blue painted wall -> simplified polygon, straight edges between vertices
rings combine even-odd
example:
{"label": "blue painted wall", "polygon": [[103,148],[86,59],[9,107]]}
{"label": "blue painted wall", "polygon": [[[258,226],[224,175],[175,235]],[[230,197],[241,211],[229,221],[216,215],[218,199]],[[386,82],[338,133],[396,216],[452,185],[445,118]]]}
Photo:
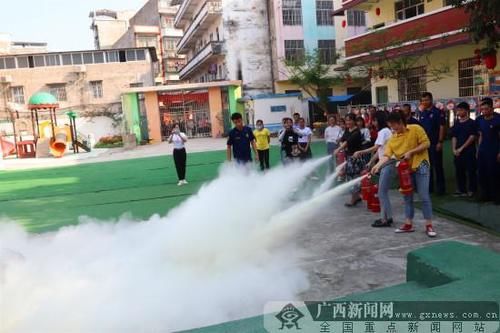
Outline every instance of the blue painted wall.
{"label": "blue painted wall", "polygon": [[304,44],[307,51],[312,51],[318,47],[318,40],[326,40],[335,39],[335,26],[318,26],[316,20],[316,0],[302,0],[303,30],[304,28]]}

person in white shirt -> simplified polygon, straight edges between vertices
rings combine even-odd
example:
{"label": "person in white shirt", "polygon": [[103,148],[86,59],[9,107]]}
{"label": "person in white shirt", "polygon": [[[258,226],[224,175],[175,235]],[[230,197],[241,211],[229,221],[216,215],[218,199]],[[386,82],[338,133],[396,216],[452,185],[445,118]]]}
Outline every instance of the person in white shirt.
{"label": "person in white shirt", "polygon": [[[389,191],[392,180],[395,176],[395,167],[394,163],[390,163],[381,168],[378,186],[378,193],[381,209],[380,218],[373,222],[372,227],[390,227],[393,222],[391,204],[389,198]],[[378,111],[374,114],[373,123],[378,131],[376,140],[374,146],[354,153],[354,157],[359,157],[365,154],[374,153],[368,164],[368,168],[371,169],[376,163],[376,162],[384,157],[385,148],[386,144],[391,137],[392,133],[387,124],[387,114],[382,111]]]}
{"label": "person in white shirt", "polygon": [[334,172],[333,171],[335,167],[334,164],[335,162],[333,157],[333,153],[338,147],[341,136],[342,131],[341,127],[337,125],[336,117],[332,116],[328,118],[328,126],[325,130],[324,134],[324,138],[327,146],[327,154],[332,156],[329,167],[330,167],[330,172]]}
{"label": "person in white shirt", "polygon": [[312,158],[312,153],[310,147],[311,142],[312,138],[312,131],[309,127],[305,126],[305,119],[303,118],[299,118],[298,126],[299,124],[298,132],[300,132],[298,141],[299,145],[299,148],[301,152],[301,156],[300,159],[302,160],[306,160]]}
{"label": "person in white shirt", "polygon": [[189,183],[185,180],[186,171],[186,167],[187,155],[185,145],[188,139],[185,133],[181,132],[178,124],[175,124],[172,133],[168,139],[168,142],[173,144],[174,148],[173,151],[173,155],[175,166],[179,181],[178,186],[184,185]]}

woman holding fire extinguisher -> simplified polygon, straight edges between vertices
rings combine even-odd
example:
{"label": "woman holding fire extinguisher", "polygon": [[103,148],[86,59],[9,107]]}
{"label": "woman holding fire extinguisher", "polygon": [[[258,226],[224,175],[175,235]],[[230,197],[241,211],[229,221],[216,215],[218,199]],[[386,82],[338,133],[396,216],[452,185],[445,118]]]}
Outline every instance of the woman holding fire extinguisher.
{"label": "woman holding fire extinguisher", "polygon": [[422,210],[426,225],[425,232],[430,237],[434,237],[437,235],[432,226],[432,205],[429,192],[430,168],[430,164],[428,150],[430,142],[424,130],[419,125],[406,125],[405,117],[399,112],[392,112],[388,117],[388,123],[393,131],[393,135],[387,142],[384,155],[372,169],[371,173],[374,174],[378,173],[382,167],[392,159],[399,160],[398,172],[400,177],[400,191],[404,194],[405,210],[405,216],[406,220],[404,225],[395,230],[396,233],[406,233],[416,231],[413,227],[414,210],[413,197],[413,189],[416,188],[422,203]]}
{"label": "woman holding fire extinguisher", "polygon": [[[340,141],[341,145],[333,152],[334,157],[340,154],[345,154],[346,161],[345,172],[347,180],[351,180],[358,177],[365,166],[365,161],[361,158],[354,158],[352,154],[362,149],[363,137],[359,129],[356,125],[356,116],[353,114],[349,114],[345,116],[346,129]],[[344,205],[348,207],[353,207],[362,201],[360,195],[360,187],[358,183],[351,189],[351,201]]]}
{"label": "woman holding fire extinguisher", "polygon": [[[394,163],[390,161],[382,167],[381,167],[377,193],[380,204],[380,219],[375,220],[372,224],[372,227],[390,227],[393,222],[392,208],[389,197],[389,191],[392,180],[395,175]],[[377,111],[372,116],[372,124],[376,127],[377,131],[376,139],[373,147],[362,150],[355,153],[353,157],[359,157],[365,154],[373,154],[366,168],[370,168],[379,160],[383,159],[385,151],[386,144],[391,137],[392,133],[387,124],[387,113],[382,111]],[[368,184],[370,184],[370,180],[368,180]]]}

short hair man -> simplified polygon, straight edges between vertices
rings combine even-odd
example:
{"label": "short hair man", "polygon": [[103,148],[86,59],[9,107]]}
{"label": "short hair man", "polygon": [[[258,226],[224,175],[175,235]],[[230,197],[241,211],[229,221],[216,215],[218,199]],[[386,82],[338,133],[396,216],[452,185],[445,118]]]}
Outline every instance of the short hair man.
{"label": "short hair man", "polygon": [[443,144],[445,133],[445,125],[446,121],[444,113],[443,113],[433,105],[433,95],[429,92],[425,92],[421,95],[420,104],[420,113],[419,120],[427,135],[430,141],[429,154],[431,170],[430,175],[430,184],[429,188],[431,193],[434,191],[434,178],[436,182],[436,193],[440,195],[445,194],[445,181],[443,161]]}
{"label": "short hair man", "polygon": [[231,161],[234,156],[234,158],[238,164],[244,164],[248,163],[252,161],[251,150],[253,148],[254,155],[257,162],[259,160],[256,148],[255,137],[251,128],[243,124],[242,114],[238,113],[234,113],[231,117],[234,127],[229,133],[227,144],[227,160]]}
{"label": "short hair man", "polygon": [[479,136],[478,159],[478,170],[480,189],[480,200],[485,201],[493,201],[497,204],[500,204],[500,114],[494,112],[493,105],[493,100],[490,98],[484,98],[480,104],[481,115],[476,120],[476,124]]}

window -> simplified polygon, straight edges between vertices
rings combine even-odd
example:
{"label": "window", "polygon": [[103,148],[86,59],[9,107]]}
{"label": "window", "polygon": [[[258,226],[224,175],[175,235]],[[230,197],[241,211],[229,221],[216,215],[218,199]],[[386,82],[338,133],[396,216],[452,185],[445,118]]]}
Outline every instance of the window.
{"label": "window", "polygon": [[177,39],[173,38],[164,38],[164,50],[167,52],[172,52],[176,50]]}
{"label": "window", "polygon": [[92,95],[95,98],[102,98],[103,96],[103,82],[101,81],[91,81],[90,84]]}
{"label": "window", "polygon": [[162,19],[162,28],[174,28],[174,18],[172,17],[167,17],[163,16]]}
{"label": "window", "polygon": [[452,1],[448,0],[444,0],[444,6],[451,6],[452,5]]}
{"label": "window", "polygon": [[119,62],[119,60],[118,51],[108,51],[107,53],[106,51],[106,56],[107,62]]}
{"label": "window", "polygon": [[376,87],[376,98],[377,104],[387,104],[388,102],[388,87],[386,86],[382,86],[384,87]]}
{"label": "window", "polygon": [[17,87],[12,87],[10,88],[11,92],[11,97],[13,102],[19,104],[23,104],[25,103],[24,94],[24,88],[21,86],[15,86]]}
{"label": "window", "polygon": [[104,63],[104,53],[102,52],[96,52],[93,54],[94,58],[94,63]]}
{"label": "window", "polygon": [[486,94],[485,82],[488,82],[488,73],[485,67],[481,65],[476,65],[476,58],[469,58],[465,59],[458,60],[459,95],[459,97],[469,97],[478,95],[482,95]]}
{"label": "window", "polygon": [[136,54],[135,50],[127,50],[126,53],[126,61],[135,61],[136,59]]}
{"label": "window", "polygon": [[424,13],[424,0],[402,0],[395,2],[395,16],[397,20],[403,20],[420,15]]}
{"label": "window", "polygon": [[335,40],[318,40],[318,50],[320,58],[322,64],[331,65],[336,63],[336,55]]}
{"label": "window", "polygon": [[17,60],[18,68],[28,68],[29,66],[29,64],[28,57],[18,57]]}
{"label": "window", "polygon": [[62,57],[62,61],[63,65],[72,65],[72,59],[71,54],[63,54]]}
{"label": "window", "polygon": [[143,87],[143,83],[141,82],[137,82],[135,83],[130,83],[130,88],[136,88]]}
{"label": "window", "polygon": [[356,10],[348,10],[346,11],[347,17],[347,22],[348,26],[366,26],[366,22],[365,13],[364,11]]}
{"label": "window", "polygon": [[302,17],[301,0],[283,0],[282,12],[283,20],[283,25],[302,25]]}
{"label": "window", "polygon": [[11,57],[9,58],[5,58],[5,68],[8,69],[12,69],[16,68],[15,58]]}
{"label": "window", "polygon": [[41,67],[45,66],[45,57],[43,56],[34,56],[34,66],[37,67]]}
{"label": "window", "polygon": [[59,55],[46,55],[45,58],[45,62],[46,66],[59,66],[60,64],[60,60]]}
{"label": "window", "polygon": [[83,64],[82,55],[81,53],[73,53],[72,56],[72,60],[74,65],[79,65]]}
{"label": "window", "polygon": [[285,45],[285,58],[287,61],[296,62],[300,63],[304,61],[305,52],[304,47],[304,41],[302,40],[286,40],[284,41]]}
{"label": "window", "polygon": [[333,16],[332,14],[333,10],[333,1],[317,0],[316,1],[316,17],[317,25],[324,26],[329,26],[334,25]]}
{"label": "window", "polygon": [[83,53],[83,60],[84,64],[92,64],[93,62],[93,57],[92,53]]}
{"label": "window", "polygon": [[410,101],[419,100],[420,96],[422,92],[426,91],[426,85],[427,75],[425,66],[421,66],[405,70],[399,72],[398,77],[398,83],[399,99],[403,101]]}
{"label": "window", "polygon": [[138,36],[136,39],[136,46],[139,47],[153,47],[157,48],[157,42],[158,44],[157,37],[155,36]]}
{"label": "window", "polygon": [[141,49],[143,50],[136,50],[136,60],[138,61],[142,61],[146,60],[146,57],[145,50]]}
{"label": "window", "polygon": [[57,100],[60,101],[67,101],[66,86],[65,84],[52,84],[54,85],[49,85],[49,93],[56,97]]}

